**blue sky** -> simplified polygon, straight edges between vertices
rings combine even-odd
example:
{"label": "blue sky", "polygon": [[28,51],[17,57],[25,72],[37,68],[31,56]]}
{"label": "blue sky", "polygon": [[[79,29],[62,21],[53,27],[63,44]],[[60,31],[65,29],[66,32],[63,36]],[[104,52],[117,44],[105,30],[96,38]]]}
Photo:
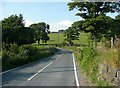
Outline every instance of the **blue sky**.
{"label": "blue sky", "polygon": [[[24,19],[26,24],[26,26],[28,26],[33,23],[41,22],[45,22],[51,25],[50,26],[51,29],[49,30],[53,31],[57,31],[61,29],[65,29],[71,25],[74,21],[81,20],[81,17],[75,16],[75,12],[76,14],[77,12],[76,10],[70,11],[69,10],[67,6],[67,3],[69,2],[3,2],[2,5],[2,16],[0,16],[0,20],[9,16],[13,14],[23,14]],[[114,18],[114,16],[117,14],[107,14]]]}
{"label": "blue sky", "polygon": [[8,2],[10,3],[5,3],[1,4],[4,6],[2,6],[3,12],[3,17],[7,17],[12,14],[20,13],[23,14],[24,18],[29,19],[33,21],[42,21],[55,22],[60,21],[66,19],[75,20],[79,17],[74,17],[74,11],[68,11],[67,3],[65,2]]}

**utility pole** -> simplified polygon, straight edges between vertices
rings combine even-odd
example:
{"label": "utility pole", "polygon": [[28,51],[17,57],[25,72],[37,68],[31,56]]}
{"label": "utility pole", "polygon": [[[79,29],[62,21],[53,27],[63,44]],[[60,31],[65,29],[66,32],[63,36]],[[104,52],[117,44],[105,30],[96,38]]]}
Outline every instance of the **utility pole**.
{"label": "utility pole", "polygon": [[59,45],[59,30],[58,32],[58,47]]}

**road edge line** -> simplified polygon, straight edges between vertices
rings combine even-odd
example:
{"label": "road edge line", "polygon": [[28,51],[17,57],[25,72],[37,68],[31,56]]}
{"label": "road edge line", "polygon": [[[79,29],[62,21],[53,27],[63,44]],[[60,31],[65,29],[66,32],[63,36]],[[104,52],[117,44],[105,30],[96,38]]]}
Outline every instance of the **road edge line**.
{"label": "road edge line", "polygon": [[80,85],[79,84],[77,73],[76,65],[75,62],[74,53],[72,53],[73,59],[74,70],[76,83],[76,86],[79,88]]}

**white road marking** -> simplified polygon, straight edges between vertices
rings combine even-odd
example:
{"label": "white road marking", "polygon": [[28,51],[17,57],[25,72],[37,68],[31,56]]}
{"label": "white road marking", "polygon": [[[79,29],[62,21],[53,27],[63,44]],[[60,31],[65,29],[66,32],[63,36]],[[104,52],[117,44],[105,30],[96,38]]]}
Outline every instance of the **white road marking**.
{"label": "white road marking", "polygon": [[74,53],[72,54],[73,58],[74,70],[76,83],[76,86],[79,88],[79,83],[77,73],[75,61],[74,57]]}
{"label": "white road marking", "polygon": [[31,79],[32,79],[45,69],[53,63],[52,61],[51,63],[50,63],[40,70],[38,72],[28,79],[29,82]]}
{"label": "white road marking", "polygon": [[62,57],[63,54],[59,56],[56,60],[57,60],[61,57]]}
{"label": "white road marking", "polygon": [[[50,63],[43,68],[31,77],[27,80],[30,81],[32,79],[45,69],[53,63],[52,61],[51,63]],[[59,56],[56,60],[58,60],[63,54]]]}

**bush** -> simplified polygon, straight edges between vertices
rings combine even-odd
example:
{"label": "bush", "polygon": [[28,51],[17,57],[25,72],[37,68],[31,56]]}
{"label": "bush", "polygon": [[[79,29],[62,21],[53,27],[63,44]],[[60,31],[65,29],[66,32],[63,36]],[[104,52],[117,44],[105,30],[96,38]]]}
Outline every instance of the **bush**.
{"label": "bush", "polygon": [[94,83],[97,81],[97,77],[98,67],[98,63],[97,62],[99,61],[98,58],[99,60],[97,50],[92,47],[88,46],[90,47],[86,46],[88,47],[82,47],[81,52],[82,50],[82,58],[80,60],[80,64],[82,68],[82,69],[86,74],[89,79]]}
{"label": "bush", "polygon": [[16,67],[29,63],[33,61],[38,60],[45,57],[49,56],[55,53],[56,52],[56,48],[52,47],[42,47],[31,45],[25,45],[19,46],[15,44],[10,45],[9,49],[8,47],[7,48],[7,49],[4,47],[8,46],[8,45],[3,44],[4,48],[3,50],[2,51],[2,69],[3,71]]}

